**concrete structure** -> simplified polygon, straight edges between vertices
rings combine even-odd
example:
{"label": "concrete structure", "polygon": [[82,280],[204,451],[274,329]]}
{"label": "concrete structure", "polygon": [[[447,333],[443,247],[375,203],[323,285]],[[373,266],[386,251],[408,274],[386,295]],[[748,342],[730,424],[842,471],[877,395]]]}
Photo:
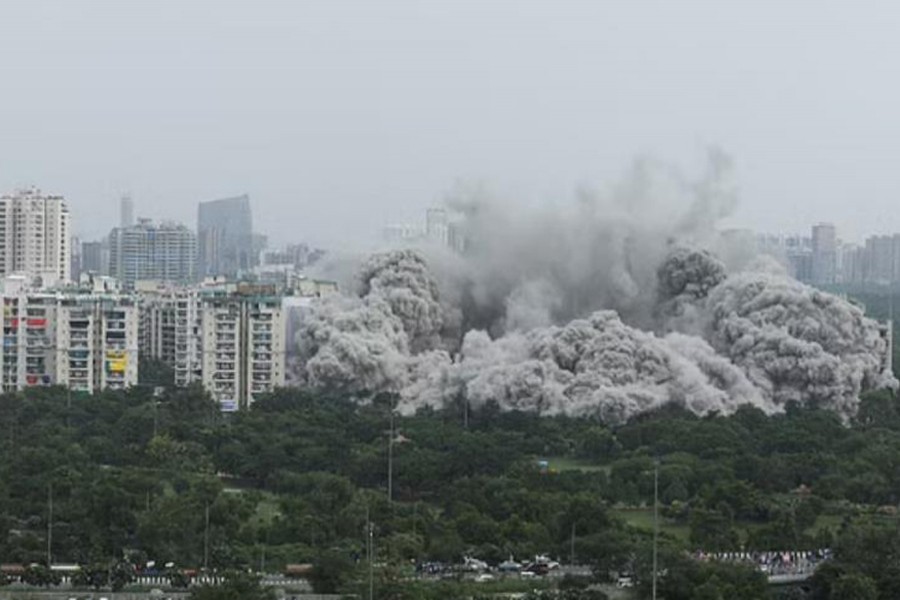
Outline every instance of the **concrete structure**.
{"label": "concrete structure", "polygon": [[850,286],[870,285],[883,287],[896,285],[900,279],[900,233],[869,236],[863,244],[843,243],[837,239],[832,225],[822,224],[813,227],[813,237],[766,235],[757,235],[756,248],[758,252],[768,254],[778,259],[786,267],[789,274],[802,282],[817,284],[840,284]]}
{"label": "concrete structure", "polygon": [[273,294],[273,290],[246,286],[233,293],[204,293],[201,299],[202,361],[202,379],[204,385],[223,410],[235,410],[248,407],[260,395],[271,391],[285,383],[285,334],[281,298]]}
{"label": "concrete structure", "polygon": [[426,237],[431,241],[443,246],[448,246],[449,242],[449,222],[447,212],[444,208],[430,208],[426,210]]}
{"label": "concrete structure", "polygon": [[337,282],[329,280],[313,279],[301,276],[297,276],[292,283],[292,291],[293,295],[307,298],[319,298],[333,294],[338,293],[338,286]]}
{"label": "concrete structure", "polygon": [[109,248],[108,241],[102,241],[82,242],[80,266],[79,276],[88,273],[102,275],[108,275],[109,255]]}
{"label": "concrete structure", "polygon": [[258,264],[259,242],[253,235],[252,214],[248,195],[200,203],[198,209],[198,227],[197,232],[199,268],[201,277],[221,275],[234,277],[251,269]]}
{"label": "concrete structure", "polygon": [[141,219],[138,224],[132,227],[113,229],[109,237],[110,255],[110,275],[119,279],[128,288],[133,288],[136,281],[151,280],[178,283],[189,283],[195,280],[197,259],[197,242],[194,233],[182,225],[170,222],[164,222],[158,225],[147,219]]}
{"label": "concrete structure", "polygon": [[78,280],[82,271],[82,243],[79,237],[73,236],[70,239],[70,279],[74,281]]}
{"label": "concrete structure", "polygon": [[900,234],[880,235],[867,238],[862,252],[863,272],[863,282],[885,285],[893,283],[900,279]]}
{"label": "concrete structure", "polygon": [[197,288],[169,288],[171,289],[138,290],[140,301],[140,351],[142,356],[158,359],[173,368],[175,385],[182,387],[202,380],[202,337],[200,315],[200,294]]}
{"label": "concrete structure", "polygon": [[396,224],[389,224],[382,228],[381,235],[381,241],[390,245],[400,245],[420,242],[424,237],[425,233],[423,229],[418,225],[406,223],[398,223]]}
{"label": "concrete structure", "polygon": [[138,309],[132,297],[114,292],[97,293],[89,288],[55,292],[39,292],[7,282],[2,298],[3,317],[2,390],[8,392],[31,386],[62,385],[78,391],[93,392],[105,389],[122,389],[138,383]]}
{"label": "concrete structure", "polygon": [[284,249],[266,252],[264,258],[262,266],[285,265],[289,265],[296,270],[301,270],[315,263],[325,255],[325,251],[320,249],[311,248],[305,243],[287,245]]}
{"label": "concrete structure", "polygon": [[836,231],[834,225],[827,223],[821,223],[813,226],[811,238],[812,246],[812,282],[818,284],[833,284],[836,280],[837,248]]}
{"label": "concrete structure", "polygon": [[789,275],[803,282],[811,282],[813,277],[812,268],[812,243],[811,238],[798,235],[783,235],[761,234],[757,236],[756,245],[757,252],[770,255],[784,265]]}
{"label": "concrete structure", "polygon": [[322,297],[338,293],[338,284],[333,281],[312,279],[301,277],[295,280],[289,295],[285,296],[282,301],[282,308],[286,340],[285,365],[286,379],[287,385],[300,384],[301,364],[297,339],[304,322],[307,317],[315,300]]}
{"label": "concrete structure", "polygon": [[285,322],[281,296],[277,295],[273,287],[241,284],[222,285],[214,283],[204,286],[139,291],[141,311],[140,348],[143,355],[164,361],[174,369],[176,385],[183,386],[200,381],[219,404],[222,410],[231,411],[249,407],[260,394],[270,392],[285,383]]}
{"label": "concrete structure", "polygon": [[62,196],[46,195],[35,187],[0,196],[0,276],[15,273],[23,273],[32,278],[40,278],[48,283],[69,282],[71,277],[70,218],[68,208]]}
{"label": "concrete structure", "polygon": [[843,244],[839,246],[837,257],[836,277],[837,283],[844,284],[858,284],[865,281],[865,268],[866,252],[865,248],[854,244]]}
{"label": "concrete structure", "polygon": [[463,223],[457,219],[451,218],[451,214],[444,208],[439,206],[426,209],[424,227],[417,224],[405,223],[389,224],[382,228],[380,236],[382,242],[391,246],[405,246],[423,243],[444,247],[459,253],[464,253],[468,245]]}
{"label": "concrete structure", "polygon": [[134,203],[131,197],[125,194],[120,201],[120,219],[119,228],[128,228],[133,227],[135,223],[134,214]]}

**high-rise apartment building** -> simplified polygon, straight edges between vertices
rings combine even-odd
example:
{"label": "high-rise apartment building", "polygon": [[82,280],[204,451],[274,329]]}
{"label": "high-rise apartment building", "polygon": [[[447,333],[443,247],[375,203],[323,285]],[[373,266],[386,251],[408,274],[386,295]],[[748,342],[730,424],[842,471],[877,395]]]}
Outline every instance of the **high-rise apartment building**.
{"label": "high-rise apartment building", "polygon": [[107,275],[109,262],[109,249],[108,240],[99,241],[82,242],[79,274]]}
{"label": "high-rise apartment building", "polygon": [[39,277],[46,282],[69,282],[71,277],[70,218],[68,208],[62,196],[46,195],[35,187],[0,196],[0,275],[21,273],[33,278]]}
{"label": "high-rise apartment building", "polygon": [[258,265],[259,244],[253,234],[252,214],[248,195],[241,196],[200,203],[198,209],[198,227],[197,232],[200,273],[203,277],[220,275],[234,277]]}
{"label": "high-rise apartment building", "polygon": [[834,284],[836,277],[837,249],[836,231],[834,225],[827,223],[820,223],[812,227],[812,282],[818,284]]}
{"label": "high-rise apartment building", "polygon": [[233,293],[205,294],[201,301],[202,355],[202,383],[224,411],[247,408],[259,395],[272,391],[285,383],[285,337],[281,298],[265,290],[246,288]]}
{"label": "high-rise apartment building", "polygon": [[866,280],[866,248],[855,244],[843,244],[839,247],[838,254],[837,274],[836,277],[838,283],[851,285],[864,283]]}
{"label": "high-rise apartment building", "polygon": [[74,281],[78,280],[82,271],[82,262],[81,258],[83,247],[82,241],[78,237],[72,236],[70,239],[70,250],[71,254],[70,261],[70,279]]}
{"label": "high-rise apartment building", "polygon": [[861,250],[863,266],[863,282],[872,283],[883,285],[896,283],[900,277],[900,234],[892,235],[878,235],[867,238],[864,246]]}
{"label": "high-rise apartment building", "polygon": [[118,294],[99,294],[84,290],[57,292],[38,292],[21,288],[2,295],[3,316],[2,389],[9,392],[33,386],[62,385],[78,391],[93,392],[105,389],[122,389],[138,383],[138,313],[134,300],[129,296]]}
{"label": "high-rise apartment building", "polygon": [[110,233],[109,241],[110,249],[110,275],[120,280],[126,288],[133,288],[135,281],[150,280],[178,283],[189,283],[195,279],[197,259],[197,244],[195,234],[183,225],[166,222],[157,225],[148,219],[142,219],[134,227],[116,228]]}
{"label": "high-rise apartment building", "polygon": [[160,360],[173,368],[175,385],[182,387],[202,380],[202,346],[200,311],[200,294],[197,288],[177,288],[154,291],[140,291],[140,351],[142,356]]}
{"label": "high-rise apartment building", "polygon": [[426,210],[426,236],[429,240],[442,246],[447,246],[449,242],[449,221],[446,209],[434,207]]}
{"label": "high-rise apartment building", "polygon": [[134,214],[134,204],[133,199],[128,195],[124,195],[120,201],[120,221],[119,226],[122,228],[129,228],[135,225]]}
{"label": "high-rise apartment building", "polygon": [[285,384],[285,321],[281,299],[270,286],[231,285],[140,291],[141,321],[140,332],[140,350],[143,355],[161,360],[173,368],[176,386],[184,386],[200,381],[225,412],[249,407],[260,394],[268,393]]}

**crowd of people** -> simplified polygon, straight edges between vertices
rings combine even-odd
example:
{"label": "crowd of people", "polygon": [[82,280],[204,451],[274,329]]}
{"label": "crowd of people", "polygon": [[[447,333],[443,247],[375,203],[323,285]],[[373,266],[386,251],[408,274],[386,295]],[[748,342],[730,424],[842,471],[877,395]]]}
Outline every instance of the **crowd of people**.
{"label": "crowd of people", "polygon": [[777,551],[755,552],[731,552],[709,553],[698,551],[693,555],[697,560],[726,562],[748,564],[753,565],[768,576],[779,575],[799,575],[811,573],[823,562],[831,558],[832,554],[830,549],[825,548],[811,551]]}

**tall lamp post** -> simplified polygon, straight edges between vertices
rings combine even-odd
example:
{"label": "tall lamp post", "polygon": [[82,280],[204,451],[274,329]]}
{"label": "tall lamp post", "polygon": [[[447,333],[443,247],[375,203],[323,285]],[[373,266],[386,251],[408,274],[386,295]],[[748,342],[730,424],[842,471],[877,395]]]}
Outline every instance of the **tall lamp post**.
{"label": "tall lamp post", "polygon": [[659,459],[654,459],[654,499],[653,522],[653,538],[652,561],[652,600],[656,600],[657,596],[658,553],[658,534],[659,530],[658,521],[658,485]]}
{"label": "tall lamp post", "polygon": [[390,421],[388,447],[388,477],[387,488],[388,504],[392,507],[393,495],[393,463],[394,429],[394,411],[393,400],[390,407]]}

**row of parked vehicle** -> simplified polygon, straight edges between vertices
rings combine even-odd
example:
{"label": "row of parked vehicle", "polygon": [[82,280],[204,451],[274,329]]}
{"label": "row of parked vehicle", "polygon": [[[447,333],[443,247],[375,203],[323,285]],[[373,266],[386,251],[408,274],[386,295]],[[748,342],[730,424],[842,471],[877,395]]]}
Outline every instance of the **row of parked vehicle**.
{"label": "row of parked vehicle", "polygon": [[492,579],[494,575],[518,575],[524,577],[544,576],[555,570],[560,568],[560,563],[544,555],[537,555],[532,561],[521,562],[517,561],[511,556],[506,560],[495,565],[491,565],[485,561],[474,557],[464,556],[462,563],[454,564],[435,562],[418,563],[415,570],[419,576],[430,577],[452,577],[461,573],[473,575],[476,580],[487,581]]}

